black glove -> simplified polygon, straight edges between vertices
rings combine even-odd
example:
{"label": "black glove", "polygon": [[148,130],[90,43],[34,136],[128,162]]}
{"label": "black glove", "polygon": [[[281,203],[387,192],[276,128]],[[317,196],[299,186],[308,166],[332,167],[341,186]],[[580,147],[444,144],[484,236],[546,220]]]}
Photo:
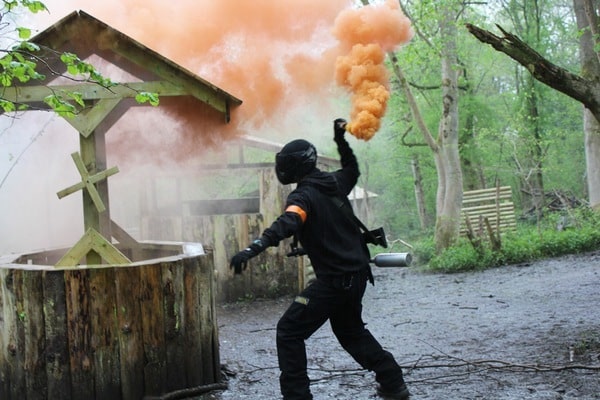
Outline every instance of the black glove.
{"label": "black glove", "polygon": [[254,257],[259,254],[264,250],[264,246],[261,240],[257,239],[248,247],[242,251],[233,256],[230,263],[230,268],[234,269],[235,274],[241,274],[243,270],[247,269],[247,264],[248,260]]}
{"label": "black glove", "polygon": [[338,140],[343,138],[346,131],[347,120],[340,118],[338,118],[334,120],[334,140]]}

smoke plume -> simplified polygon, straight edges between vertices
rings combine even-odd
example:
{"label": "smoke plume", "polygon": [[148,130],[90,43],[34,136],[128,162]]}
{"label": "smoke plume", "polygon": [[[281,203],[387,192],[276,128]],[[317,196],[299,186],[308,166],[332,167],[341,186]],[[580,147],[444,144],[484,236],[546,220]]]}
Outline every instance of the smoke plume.
{"label": "smoke plume", "polygon": [[[44,0],[51,13],[36,17],[36,28],[43,29],[72,11],[82,10],[124,33],[242,100],[244,104],[233,109],[231,123],[225,125],[222,118],[209,125],[206,119],[199,125],[203,113],[184,101],[161,100],[160,112],[164,112],[173,120],[169,122],[169,135],[178,135],[178,145],[172,147],[169,159],[179,159],[193,153],[188,149],[212,149],[242,134],[262,135],[260,131],[266,126],[271,130],[284,132],[282,139],[305,134],[307,128],[289,120],[308,104],[307,114],[329,109],[326,128],[337,115],[332,115],[333,75],[335,60],[341,53],[337,41],[331,32],[336,16],[352,4],[352,0],[260,0],[250,1],[228,0],[178,0],[174,2],[159,0]],[[107,140],[120,140],[119,152],[135,151],[131,141],[117,139],[112,130]],[[152,139],[136,143],[150,145]],[[124,130],[131,131],[131,126],[123,126]],[[157,149],[147,149],[155,154]]]}
{"label": "smoke plume", "polygon": [[359,139],[370,140],[380,128],[381,120],[385,113],[389,96],[390,98],[388,72],[384,64],[385,54],[400,45],[408,42],[413,35],[410,22],[399,8],[398,3],[392,0],[388,0],[385,4],[377,6],[368,6],[356,9],[348,9],[342,12],[336,20],[334,31],[335,35],[346,50],[347,54],[337,58],[335,70],[335,77],[338,84],[348,89],[352,95],[351,121],[346,128]]}

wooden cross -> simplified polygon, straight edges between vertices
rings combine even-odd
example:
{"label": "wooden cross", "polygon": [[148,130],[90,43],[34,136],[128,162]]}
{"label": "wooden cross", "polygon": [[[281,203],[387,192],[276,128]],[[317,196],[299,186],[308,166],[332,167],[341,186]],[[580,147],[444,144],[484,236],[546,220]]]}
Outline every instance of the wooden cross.
{"label": "wooden cross", "polygon": [[[103,259],[110,263],[117,264],[127,264],[131,261],[125,256],[105,238],[92,227],[88,227],[87,231],[77,244],[68,251],[55,266],[76,266],[82,258],[87,256],[88,263],[92,262],[98,264]],[[119,172],[118,167],[113,167],[104,171],[91,175],[87,169],[80,153],[76,152],[71,154],[73,160],[81,177],[81,181],[57,193],[59,199],[80,190],[86,190],[96,208],[98,214],[106,211],[106,207],[95,185],[99,182]]]}
{"label": "wooden cross", "polygon": [[77,168],[82,179],[81,182],[75,184],[67,188],[62,190],[57,193],[59,199],[85,188],[99,213],[105,212],[106,208],[95,186],[96,183],[109,177],[119,172],[118,167],[113,167],[104,171],[99,172],[93,175],[90,175],[79,153],[74,151],[71,156]]}

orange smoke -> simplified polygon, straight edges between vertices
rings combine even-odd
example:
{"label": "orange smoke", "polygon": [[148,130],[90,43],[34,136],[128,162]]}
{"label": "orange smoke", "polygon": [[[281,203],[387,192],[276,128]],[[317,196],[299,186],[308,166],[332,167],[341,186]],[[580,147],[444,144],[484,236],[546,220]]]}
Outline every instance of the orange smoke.
{"label": "orange smoke", "polygon": [[[193,103],[181,108],[181,102],[161,98],[161,105],[156,109],[148,109],[149,113],[165,112],[178,123],[161,129],[160,135],[177,136],[180,142],[170,148],[169,159],[179,159],[188,155],[176,153],[188,149],[199,151],[245,134],[262,135],[257,130],[267,125],[271,131],[286,132],[297,135],[305,132],[304,128],[293,131],[289,116],[308,103],[306,99],[322,99],[321,105],[325,105],[331,95],[330,89],[334,84],[332,72],[336,57],[340,54],[337,41],[330,31],[339,12],[351,5],[352,0],[257,0],[251,1],[229,0],[179,0],[172,2],[155,0],[43,0],[51,13],[36,14],[36,28],[45,29],[68,13],[81,9],[193,72],[243,101],[242,105],[233,109],[230,125],[216,124],[210,129],[198,124],[198,113]],[[125,118],[121,126],[123,132],[111,132],[106,140],[117,141],[116,136],[135,130],[159,134],[155,126],[147,126],[128,124]],[[138,153],[147,150],[156,158],[156,151],[139,147]],[[329,111],[327,122],[332,117]],[[142,144],[152,142],[146,139]]]}
{"label": "orange smoke", "polygon": [[395,1],[389,0],[385,4],[377,6],[371,5],[356,9],[349,9],[341,13],[336,20],[334,31],[335,36],[340,40],[342,46],[347,49],[347,55],[337,57],[335,68],[335,76],[337,84],[348,89],[352,95],[352,105],[349,122],[346,129],[358,138],[367,141],[371,139],[379,129],[387,107],[387,102],[390,96],[388,71],[384,64],[385,53],[394,50],[397,46],[407,43],[413,36],[410,20],[404,15]]}

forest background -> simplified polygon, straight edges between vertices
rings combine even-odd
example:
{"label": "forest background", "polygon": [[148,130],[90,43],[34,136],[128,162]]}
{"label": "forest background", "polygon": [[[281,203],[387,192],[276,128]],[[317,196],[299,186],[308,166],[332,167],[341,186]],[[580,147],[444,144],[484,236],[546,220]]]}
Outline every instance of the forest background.
{"label": "forest background", "polygon": [[[519,216],[525,219],[535,218],[533,196],[557,190],[583,200],[587,199],[582,104],[536,81],[526,69],[492,48],[479,42],[461,24],[467,22],[494,30],[496,24],[517,35],[555,63],[575,72],[581,69],[578,47],[579,34],[570,1],[503,1],[473,2],[465,6],[456,22],[458,35],[457,46],[459,81],[459,149],[465,191],[494,186],[498,184],[511,186]],[[358,150],[364,171],[363,183],[368,189],[385,195],[376,200],[384,205],[377,207],[380,217],[401,237],[410,238],[433,227],[437,178],[430,150],[426,146],[410,114],[397,80],[392,79],[394,88],[385,126],[379,134],[390,146],[361,146]],[[436,132],[441,113],[440,44],[437,40],[440,2],[407,2],[406,7],[416,29],[421,32],[400,54],[400,62],[430,131]],[[420,168],[426,211],[423,225],[415,206],[413,167],[417,162]]]}
{"label": "forest background", "polygon": [[[399,52],[397,63],[402,69],[427,129],[435,133],[442,124],[444,89],[443,59],[448,53],[448,43],[444,41],[442,21],[448,21],[456,30],[455,47],[449,46],[455,53],[458,94],[457,114],[458,118],[457,141],[464,191],[506,185],[512,186],[520,234],[514,254],[489,257],[488,253],[469,245],[460,254],[456,269],[473,268],[507,262],[524,261],[532,257],[569,251],[588,250],[598,245],[598,236],[588,233],[585,239],[563,239],[586,243],[580,247],[555,243],[564,240],[553,233],[568,220],[572,228],[586,221],[595,225],[593,214],[575,214],[569,208],[589,205],[582,104],[536,80],[526,68],[489,46],[478,41],[465,27],[467,23],[481,27],[501,36],[500,29],[514,34],[544,57],[560,67],[577,74],[581,72],[580,40],[585,31],[578,28],[574,10],[577,1],[536,1],[501,0],[482,2],[436,2],[430,1],[402,2],[402,7],[413,23],[416,33],[411,43]],[[431,148],[423,138],[422,130],[409,104],[397,72],[390,68],[394,77],[391,104],[381,134],[390,146],[366,146],[358,149],[364,172],[362,184],[370,190],[380,194],[375,218],[385,222],[388,230],[397,234],[399,239],[431,238],[436,224],[436,192],[440,180]],[[541,229],[549,229],[552,245],[540,245],[547,250],[531,249],[533,242],[544,241]],[[457,256],[449,256],[433,265],[452,270]],[[550,213],[549,204],[558,200],[562,204],[558,212]],[[435,251],[425,245],[425,260]],[[419,193],[424,195],[420,205]]]}

